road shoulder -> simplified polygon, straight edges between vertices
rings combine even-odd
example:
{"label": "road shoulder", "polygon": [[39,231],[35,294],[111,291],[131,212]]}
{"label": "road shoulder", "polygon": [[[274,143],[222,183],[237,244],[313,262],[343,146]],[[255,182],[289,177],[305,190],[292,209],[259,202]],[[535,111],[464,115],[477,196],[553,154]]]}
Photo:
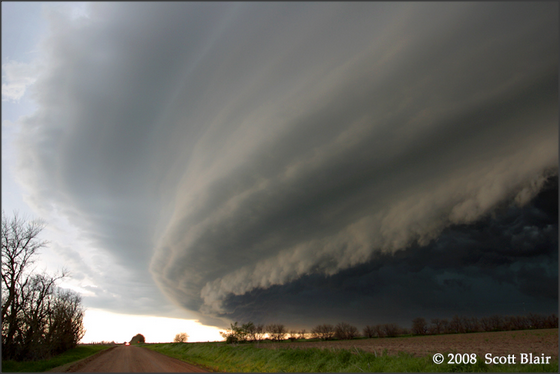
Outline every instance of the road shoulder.
{"label": "road shoulder", "polygon": [[92,355],[79,360],[62,365],[54,368],[45,372],[70,372],[75,371],[84,366],[91,361],[104,354],[112,350],[118,346],[114,346],[96,353]]}

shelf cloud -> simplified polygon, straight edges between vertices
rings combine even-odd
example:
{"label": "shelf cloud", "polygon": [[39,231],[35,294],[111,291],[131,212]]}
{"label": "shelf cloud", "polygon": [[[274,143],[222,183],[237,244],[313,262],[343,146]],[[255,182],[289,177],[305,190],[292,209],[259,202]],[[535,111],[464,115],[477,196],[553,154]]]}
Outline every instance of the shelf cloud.
{"label": "shelf cloud", "polygon": [[[511,250],[537,251],[531,243],[542,242],[540,255],[527,256],[523,274],[509,262],[496,265],[506,282],[514,271],[527,282],[508,282],[517,291],[557,281],[557,272],[544,278],[536,270],[547,259],[557,261],[557,215],[543,213],[549,219],[511,229],[512,215],[527,223],[535,214],[536,202],[545,199],[558,173],[558,3],[94,3],[87,17],[76,19],[52,12],[50,33],[42,45],[48,55],[46,68],[31,88],[39,109],[21,122],[19,175],[35,204],[45,210],[54,204],[117,262],[151,285],[152,280],[170,300],[203,318],[287,319],[305,324],[319,306],[302,301],[302,295],[330,295],[338,304],[320,310],[325,318],[345,318],[341,307],[365,300],[362,292],[338,292],[346,279],[359,289],[378,288],[384,295],[385,311],[406,307],[402,295],[428,291],[445,281],[452,287],[480,287],[486,276],[500,288],[496,276],[469,270],[483,265],[469,260],[469,253],[489,260],[502,242]],[[413,304],[426,313],[441,313],[440,305],[428,294],[432,306]],[[413,274],[422,274],[408,292],[396,286]],[[557,293],[537,296],[557,305]],[[440,268],[427,261],[443,257]],[[368,309],[381,300],[372,296]],[[479,228],[500,227],[494,233]]]}

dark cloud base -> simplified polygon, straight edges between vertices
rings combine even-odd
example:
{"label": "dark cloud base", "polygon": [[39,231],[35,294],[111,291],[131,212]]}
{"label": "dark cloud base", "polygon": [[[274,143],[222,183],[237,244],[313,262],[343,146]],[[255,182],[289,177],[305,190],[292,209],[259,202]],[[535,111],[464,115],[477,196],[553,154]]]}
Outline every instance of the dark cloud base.
{"label": "dark cloud base", "polygon": [[438,239],[425,246],[414,245],[393,254],[378,254],[368,263],[346,270],[332,276],[317,274],[308,275],[288,284],[267,289],[258,289],[241,296],[230,296],[223,305],[231,313],[223,316],[233,320],[263,323],[278,322],[294,328],[310,328],[322,322],[334,323],[346,321],[361,327],[370,324],[395,322],[407,327],[414,317],[437,318],[450,318],[455,314],[480,317],[493,314],[558,313],[558,176],[549,179],[546,187],[525,207],[505,206],[474,224],[453,226],[445,230]]}

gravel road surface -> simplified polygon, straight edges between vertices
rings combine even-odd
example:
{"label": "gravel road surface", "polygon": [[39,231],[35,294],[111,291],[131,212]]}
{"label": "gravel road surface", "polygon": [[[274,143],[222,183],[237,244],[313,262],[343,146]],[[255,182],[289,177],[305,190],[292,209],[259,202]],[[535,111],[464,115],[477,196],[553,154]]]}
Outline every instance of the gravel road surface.
{"label": "gravel road surface", "polygon": [[83,360],[72,365],[65,372],[155,372],[159,373],[164,372],[209,372],[206,370],[179,360],[145,348],[134,346],[126,346],[122,345],[99,353],[88,359]]}

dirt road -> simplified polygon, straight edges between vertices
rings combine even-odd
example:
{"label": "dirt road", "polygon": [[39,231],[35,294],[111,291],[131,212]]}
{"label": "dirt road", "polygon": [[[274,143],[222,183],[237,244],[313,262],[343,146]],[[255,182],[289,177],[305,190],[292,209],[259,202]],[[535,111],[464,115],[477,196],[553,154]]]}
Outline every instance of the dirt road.
{"label": "dirt road", "polygon": [[134,346],[118,346],[101,352],[89,358],[76,363],[69,367],[65,372],[208,372],[208,371],[198,367],[145,348]]}

